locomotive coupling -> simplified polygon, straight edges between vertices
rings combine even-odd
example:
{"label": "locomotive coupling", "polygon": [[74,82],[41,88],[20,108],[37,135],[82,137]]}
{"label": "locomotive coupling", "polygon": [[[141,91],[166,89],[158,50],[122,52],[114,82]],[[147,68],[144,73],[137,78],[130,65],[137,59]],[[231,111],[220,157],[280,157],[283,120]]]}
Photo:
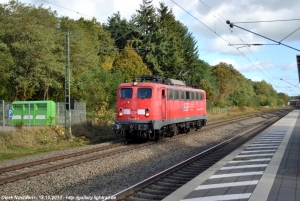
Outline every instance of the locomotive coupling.
{"label": "locomotive coupling", "polygon": [[121,125],[116,122],[116,124],[112,124],[111,128],[113,129],[111,130],[119,130],[121,127]]}

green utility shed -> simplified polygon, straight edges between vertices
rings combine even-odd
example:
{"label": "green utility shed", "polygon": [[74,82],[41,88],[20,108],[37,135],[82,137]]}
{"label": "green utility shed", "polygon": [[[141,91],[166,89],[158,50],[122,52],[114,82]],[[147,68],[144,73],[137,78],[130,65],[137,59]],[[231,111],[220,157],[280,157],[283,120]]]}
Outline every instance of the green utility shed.
{"label": "green utility shed", "polygon": [[53,125],[56,123],[56,105],[54,101],[48,100],[46,101],[16,101],[12,103],[12,114],[13,112],[12,120],[12,124],[15,125],[19,122],[21,121],[25,125],[32,126]]}

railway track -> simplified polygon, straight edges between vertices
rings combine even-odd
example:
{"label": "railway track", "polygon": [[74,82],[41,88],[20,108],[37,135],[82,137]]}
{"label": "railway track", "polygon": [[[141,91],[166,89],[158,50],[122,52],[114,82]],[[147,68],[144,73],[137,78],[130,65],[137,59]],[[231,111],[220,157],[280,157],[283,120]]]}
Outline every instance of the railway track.
{"label": "railway track", "polygon": [[[151,142],[140,144],[132,144],[128,146],[123,146],[127,143],[125,141],[105,146],[87,150],[69,154],[59,156],[36,161],[0,168],[0,185],[31,177],[64,168],[72,166],[102,158],[137,149],[157,143],[161,143],[165,141],[171,140],[193,134],[196,131],[186,134],[182,134],[175,136],[172,138],[165,138],[157,142]],[[253,115],[226,120],[208,124],[207,126],[202,128],[200,131],[205,130],[216,128],[216,127],[252,118],[261,115],[265,114],[256,114]],[[58,162],[56,161],[60,161],[59,164],[52,164]],[[61,162],[64,160],[69,160],[66,162]]]}
{"label": "railway track", "polygon": [[148,200],[155,201],[161,200],[163,199],[182,186],[210,167],[214,164],[233,151],[274,123],[287,114],[289,112],[285,112],[265,122],[254,127],[249,130],[242,133],[211,148],[196,155],[184,161],[137,184],[116,194],[111,197],[113,197],[120,201],[144,201]]}

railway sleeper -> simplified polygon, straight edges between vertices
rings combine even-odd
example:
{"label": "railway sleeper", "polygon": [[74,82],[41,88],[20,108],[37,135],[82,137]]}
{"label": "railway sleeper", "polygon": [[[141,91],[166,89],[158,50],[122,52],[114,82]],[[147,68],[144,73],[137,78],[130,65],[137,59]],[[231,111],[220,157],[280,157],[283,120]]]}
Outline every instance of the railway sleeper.
{"label": "railway sleeper", "polygon": [[173,175],[184,178],[189,177],[194,177],[199,174],[196,173],[190,174],[177,173],[173,173]]}
{"label": "railway sleeper", "polygon": [[168,187],[155,184],[151,184],[151,186],[150,187],[155,190],[160,190],[168,192],[167,191],[172,191],[173,193],[173,191],[169,189],[171,188]]}
{"label": "railway sleeper", "polygon": [[138,196],[142,198],[144,198],[153,200],[154,199],[161,200],[166,197],[163,195],[151,194],[142,192],[138,192],[137,195]]}
{"label": "railway sleeper", "polygon": [[[128,200],[133,201],[149,201],[149,199],[140,198],[136,197],[130,196]],[[162,201],[158,199],[157,201]],[[153,200],[151,201],[155,201],[157,200]]]}
{"label": "railway sleeper", "polygon": [[199,160],[201,161],[195,161],[192,163],[190,164],[193,166],[201,166],[206,165],[211,163],[211,161],[203,161]]}
{"label": "railway sleeper", "polygon": [[186,183],[181,180],[179,180],[175,179],[177,180],[166,178],[162,179],[163,182],[174,183],[180,184],[184,184]]}
{"label": "railway sleeper", "polygon": [[194,170],[190,170],[187,168],[183,169],[185,170],[180,170],[176,173],[180,173],[184,175],[189,174],[196,174],[199,172]]}
{"label": "railway sleeper", "polygon": [[184,182],[187,182],[191,180],[192,179],[194,178],[192,177],[188,177],[184,178],[172,175],[171,175],[167,177],[173,180],[180,180]]}
{"label": "railway sleeper", "polygon": [[199,164],[193,163],[191,164],[187,167],[185,168],[190,169],[195,169],[203,167],[204,164]]}
{"label": "railway sleeper", "polygon": [[150,188],[153,186],[149,187],[148,187],[142,190],[146,193],[154,194],[169,195],[169,192],[165,190],[158,190]]}
{"label": "railway sleeper", "polygon": [[179,187],[183,186],[182,185],[171,183],[160,181],[158,181],[157,184],[160,185],[167,187],[168,187],[176,189]]}

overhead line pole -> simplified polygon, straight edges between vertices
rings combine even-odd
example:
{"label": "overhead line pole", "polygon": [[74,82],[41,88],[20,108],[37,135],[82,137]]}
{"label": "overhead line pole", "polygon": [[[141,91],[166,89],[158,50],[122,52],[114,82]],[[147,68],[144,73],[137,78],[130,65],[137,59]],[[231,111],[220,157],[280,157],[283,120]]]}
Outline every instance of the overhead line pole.
{"label": "overhead line pole", "polygon": [[[69,39],[70,33],[68,32],[66,32],[66,37],[65,54],[66,58],[65,75],[65,135],[67,139],[72,139],[71,124],[71,99],[72,101],[70,94],[70,73],[71,75],[70,68],[71,67],[70,60],[70,46]],[[89,54],[74,62],[73,65],[83,60],[101,49],[102,48],[100,48],[95,51]],[[132,30],[128,32],[115,40],[116,41],[128,34],[132,32]],[[107,46],[110,44],[106,45]]]}
{"label": "overhead line pole", "polygon": [[72,138],[71,125],[71,107],[70,88],[70,53],[69,36],[69,32],[67,32],[66,35],[66,58],[65,77],[65,135],[67,139],[71,139]]}

